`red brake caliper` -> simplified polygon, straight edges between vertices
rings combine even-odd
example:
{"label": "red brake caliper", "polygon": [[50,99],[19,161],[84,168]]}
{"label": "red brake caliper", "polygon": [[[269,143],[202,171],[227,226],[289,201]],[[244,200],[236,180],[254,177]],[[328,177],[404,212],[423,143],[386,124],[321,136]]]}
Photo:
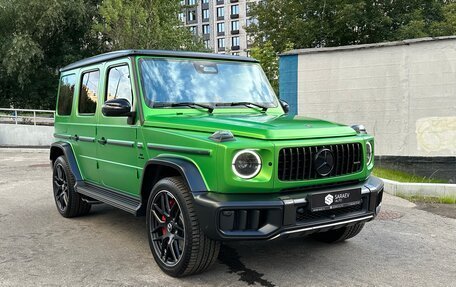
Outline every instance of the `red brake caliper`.
{"label": "red brake caliper", "polygon": [[[175,200],[173,199],[171,199],[169,200],[170,208],[172,208],[175,203]],[[167,231],[167,227],[165,226],[163,227],[162,228],[162,235],[166,235]],[[166,218],[163,214],[161,218],[164,221],[166,221]]]}

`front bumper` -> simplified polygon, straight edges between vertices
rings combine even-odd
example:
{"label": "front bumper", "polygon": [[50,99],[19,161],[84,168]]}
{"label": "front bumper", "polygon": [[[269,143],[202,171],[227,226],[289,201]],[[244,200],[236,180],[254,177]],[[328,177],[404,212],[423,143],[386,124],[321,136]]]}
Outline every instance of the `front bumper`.
{"label": "front bumper", "polygon": [[[281,238],[306,235],[311,233],[330,230],[372,220],[380,211],[383,192],[383,181],[371,175],[366,181],[348,185],[334,187],[318,188],[311,190],[274,194],[223,194],[211,192],[195,193],[194,198],[195,207],[200,225],[206,235],[215,240],[269,240]],[[359,205],[324,211],[311,212],[308,207],[308,196],[312,194],[334,192],[357,189],[361,189],[361,201]]]}

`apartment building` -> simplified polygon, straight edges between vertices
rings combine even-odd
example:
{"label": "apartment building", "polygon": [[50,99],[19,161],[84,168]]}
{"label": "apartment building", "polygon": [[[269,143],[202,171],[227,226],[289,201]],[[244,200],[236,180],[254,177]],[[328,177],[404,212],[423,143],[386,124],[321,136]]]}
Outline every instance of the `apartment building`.
{"label": "apartment building", "polygon": [[248,26],[255,20],[248,16],[249,6],[254,3],[260,0],[182,0],[181,4],[183,8],[182,12],[179,14],[179,18],[194,34],[202,37],[206,47],[212,50],[216,53],[249,56],[249,48],[250,42],[244,27]]}

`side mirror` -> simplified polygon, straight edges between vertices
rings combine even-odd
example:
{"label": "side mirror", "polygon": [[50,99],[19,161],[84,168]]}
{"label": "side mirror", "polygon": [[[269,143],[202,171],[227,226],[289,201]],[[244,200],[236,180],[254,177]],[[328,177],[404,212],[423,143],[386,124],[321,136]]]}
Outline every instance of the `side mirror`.
{"label": "side mirror", "polygon": [[284,100],[281,99],[279,100],[282,107],[285,113],[288,114],[290,109],[289,106],[289,104]]}
{"label": "side mirror", "polygon": [[126,99],[122,98],[117,98],[119,99],[114,99],[106,101],[103,106],[102,108],[102,112],[104,116],[119,117],[130,116],[131,114],[131,106],[130,102]]}

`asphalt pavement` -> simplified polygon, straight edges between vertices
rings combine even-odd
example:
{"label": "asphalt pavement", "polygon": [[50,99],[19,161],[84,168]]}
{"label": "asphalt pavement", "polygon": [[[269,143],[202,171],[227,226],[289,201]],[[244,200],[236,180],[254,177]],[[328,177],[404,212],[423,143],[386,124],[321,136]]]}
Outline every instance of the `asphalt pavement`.
{"label": "asphalt pavement", "polygon": [[416,208],[415,204],[389,195],[384,196],[383,212],[375,221],[368,223],[358,236],[344,243],[332,245],[320,243],[307,238],[266,242],[242,242],[223,245],[219,259],[213,268],[202,274],[180,279],[172,278],[162,273],[153,260],[148,245],[144,217],[137,218],[129,214],[106,205],[95,205],[88,216],[72,219],[65,219],[59,215],[53,201],[51,182],[51,172],[47,152],[0,149],[0,286],[218,286],[446,286],[456,286],[456,219],[435,214]]}

